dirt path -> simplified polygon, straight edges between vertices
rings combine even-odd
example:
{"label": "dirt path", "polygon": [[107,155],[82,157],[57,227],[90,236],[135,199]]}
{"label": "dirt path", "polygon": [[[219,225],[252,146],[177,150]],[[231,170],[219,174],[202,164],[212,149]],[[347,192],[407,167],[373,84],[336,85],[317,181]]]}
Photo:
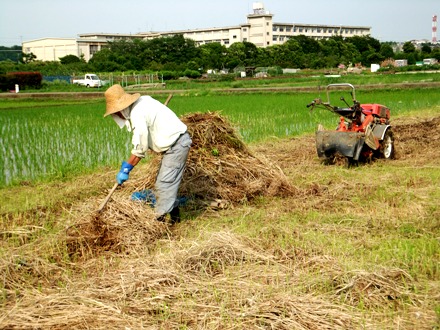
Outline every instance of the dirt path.
{"label": "dirt path", "polygon": [[[16,93],[0,93],[0,98],[64,98],[104,98],[105,89],[104,89],[85,92],[48,92],[28,93],[24,92]],[[276,92],[316,92],[317,88],[316,86],[309,86],[291,87],[282,86],[278,87],[259,87],[237,88],[215,88],[210,91],[217,93],[226,93],[230,94],[235,93],[253,93]],[[416,82],[412,83],[384,84],[374,84],[360,85],[359,87],[365,90],[384,89],[391,89],[395,88],[402,89],[425,88],[436,88],[440,87],[440,82]],[[138,92],[151,95],[165,95],[174,94],[176,95],[189,92],[191,90],[153,89],[131,89],[130,93]]]}

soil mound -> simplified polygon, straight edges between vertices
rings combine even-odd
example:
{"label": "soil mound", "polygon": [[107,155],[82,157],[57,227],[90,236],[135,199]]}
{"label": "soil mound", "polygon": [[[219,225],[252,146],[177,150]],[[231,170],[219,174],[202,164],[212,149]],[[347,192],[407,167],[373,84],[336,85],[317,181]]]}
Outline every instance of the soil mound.
{"label": "soil mound", "polygon": [[413,122],[393,125],[393,129],[397,154],[397,158],[404,159],[413,157],[422,153],[427,157],[433,159],[438,158],[438,150],[440,150],[440,117],[436,117],[431,119],[421,121],[417,120],[413,120]]}

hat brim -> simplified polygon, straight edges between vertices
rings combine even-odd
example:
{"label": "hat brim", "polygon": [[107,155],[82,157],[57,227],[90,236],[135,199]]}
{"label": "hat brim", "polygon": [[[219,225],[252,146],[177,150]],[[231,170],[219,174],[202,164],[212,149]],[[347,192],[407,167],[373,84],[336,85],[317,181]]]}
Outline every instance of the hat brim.
{"label": "hat brim", "polygon": [[128,107],[138,100],[141,96],[139,92],[134,94],[125,94],[121,97],[118,99],[111,102],[108,102],[106,106],[106,111],[104,115],[104,117],[121,111]]}

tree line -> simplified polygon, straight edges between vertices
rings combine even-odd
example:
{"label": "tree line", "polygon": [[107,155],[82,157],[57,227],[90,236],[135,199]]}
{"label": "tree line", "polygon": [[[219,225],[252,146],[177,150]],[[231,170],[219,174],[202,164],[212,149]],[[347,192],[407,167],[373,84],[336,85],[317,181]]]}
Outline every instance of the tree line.
{"label": "tree line", "polygon": [[181,34],[176,36],[146,40],[122,40],[110,42],[87,62],[82,58],[72,55],[65,56],[54,62],[42,62],[32,54],[22,54],[18,61],[0,57],[0,73],[5,73],[9,71],[38,71],[45,75],[70,75],[74,72],[125,72],[129,71],[146,72],[167,72],[171,75],[184,75],[190,77],[197,77],[208,70],[223,70],[230,72],[238,67],[278,67],[283,68],[312,69],[335,68],[342,64],[346,65],[360,63],[368,68],[372,63],[379,63],[389,59],[406,59],[410,65],[427,58],[435,58],[440,61],[440,47],[426,43],[419,49],[410,42],[404,43],[401,49],[394,50],[395,43],[387,42],[382,43],[378,40],[369,36],[357,36],[346,38],[335,36],[328,39],[318,40],[302,35],[292,37],[282,45],[276,45],[265,48],[260,48],[249,42],[238,42],[231,44],[228,48],[218,43],[209,43],[198,46],[194,40],[184,38]]}

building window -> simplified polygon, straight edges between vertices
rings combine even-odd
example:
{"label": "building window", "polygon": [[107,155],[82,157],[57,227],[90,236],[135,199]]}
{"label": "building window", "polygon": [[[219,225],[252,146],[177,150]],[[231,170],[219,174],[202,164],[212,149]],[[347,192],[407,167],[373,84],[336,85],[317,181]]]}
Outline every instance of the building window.
{"label": "building window", "polygon": [[90,56],[93,56],[97,51],[98,53],[98,45],[91,45],[89,46]]}
{"label": "building window", "polygon": [[291,32],[291,27],[286,27],[286,32]]}
{"label": "building window", "polygon": [[266,34],[268,37],[270,35],[268,31]]}
{"label": "building window", "polygon": [[238,37],[235,35],[233,35],[233,39],[236,39]]}
{"label": "building window", "polygon": [[247,28],[243,28],[243,32],[246,32],[247,30]]}
{"label": "building window", "polygon": [[299,31],[300,33],[303,32],[303,28],[299,28]]}
{"label": "building window", "polygon": [[[243,38],[243,41],[246,42],[247,42],[247,38]],[[229,44],[229,40],[228,39],[227,44]],[[226,45],[226,42],[225,43]]]}

